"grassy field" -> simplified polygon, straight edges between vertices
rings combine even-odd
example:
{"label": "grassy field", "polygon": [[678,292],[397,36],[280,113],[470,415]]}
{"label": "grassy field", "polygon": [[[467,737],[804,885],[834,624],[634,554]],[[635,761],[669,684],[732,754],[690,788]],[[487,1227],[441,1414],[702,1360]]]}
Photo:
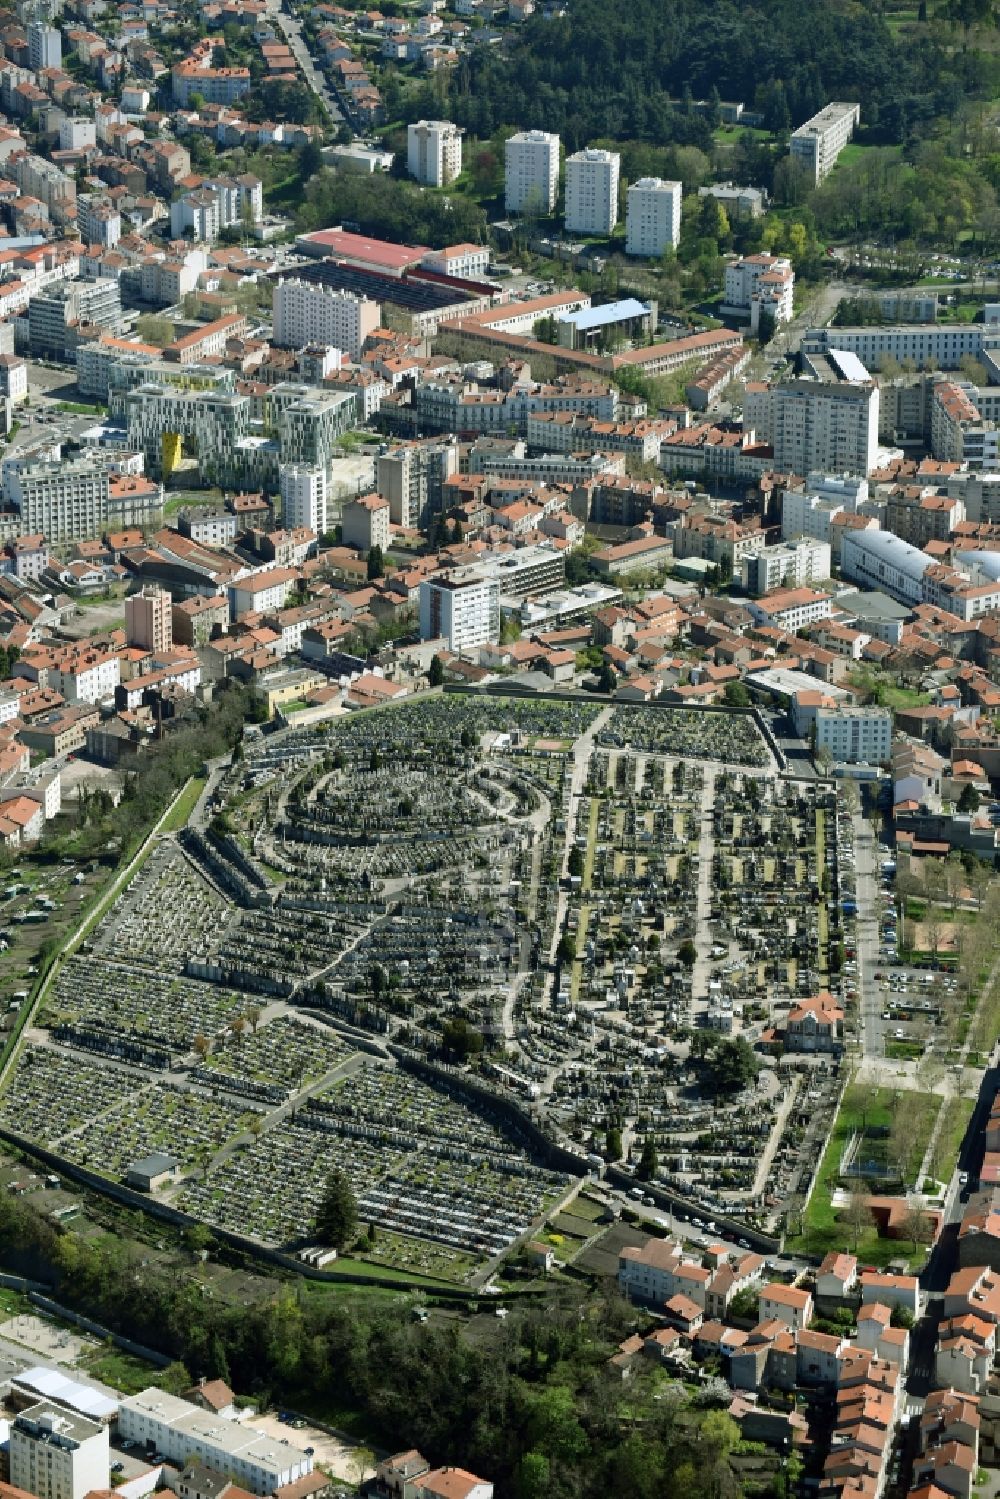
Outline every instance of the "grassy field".
{"label": "grassy field", "polygon": [[896,686],[884,686],[882,694],[885,706],[897,710],[927,705],[931,702],[930,694],[913,689]]}
{"label": "grassy field", "polygon": [[109,1344],[98,1349],[84,1359],[84,1369],[92,1377],[127,1395],[133,1395],[150,1386],[167,1387],[173,1380],[164,1381],[164,1371],[135,1356],[118,1349]]}
{"label": "grassy field", "polygon": [[[896,1093],[890,1088],[873,1089],[852,1083],[847,1089],[817,1175],[816,1182],[803,1216],[801,1234],[787,1236],[786,1246],[789,1251],[821,1257],[831,1250],[844,1250],[856,1253],[865,1262],[880,1264],[906,1256],[908,1245],[897,1240],[880,1239],[874,1229],[862,1232],[855,1247],[853,1230],[845,1223],[839,1222],[832,1201],[832,1194],[837,1185],[842,1154],[852,1135],[863,1128],[887,1127],[891,1124]],[[915,1093],[908,1097],[914,1111],[909,1130],[908,1179],[912,1180],[918,1170],[931,1135],[940,1102],[935,1095]]]}
{"label": "grassy field", "polygon": [[185,826],[205,785],[205,777],[192,777],[176,801],[163,825],[163,832],[168,833],[177,831]]}
{"label": "grassy field", "polygon": [[931,1160],[931,1175],[938,1181],[947,1181],[957,1164],[963,1139],[976,1103],[972,1098],[954,1097],[946,1100],[940,1129]]}
{"label": "grassy field", "polygon": [[745,135],[749,135],[758,140],[766,141],[772,139],[771,134],[767,129],[742,125],[723,125],[716,128],[713,132],[713,140],[721,144],[735,144]]}

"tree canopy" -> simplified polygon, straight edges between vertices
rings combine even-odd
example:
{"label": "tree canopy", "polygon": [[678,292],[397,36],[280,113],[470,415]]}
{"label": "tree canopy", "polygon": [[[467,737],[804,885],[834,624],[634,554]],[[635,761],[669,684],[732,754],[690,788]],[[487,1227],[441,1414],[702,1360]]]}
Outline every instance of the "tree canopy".
{"label": "tree canopy", "polygon": [[323,1243],[340,1251],[352,1242],[357,1233],[358,1223],[356,1200],[348,1178],[345,1172],[338,1168],[331,1172],[316,1218],[316,1233]]}

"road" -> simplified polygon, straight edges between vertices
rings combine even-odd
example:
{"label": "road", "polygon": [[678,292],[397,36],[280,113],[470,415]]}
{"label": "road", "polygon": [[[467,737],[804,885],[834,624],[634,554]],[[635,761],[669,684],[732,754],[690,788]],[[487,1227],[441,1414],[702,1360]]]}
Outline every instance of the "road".
{"label": "road", "polygon": [[301,22],[297,16],[283,13],[280,0],[266,0],[268,17],[282,33],[307,83],[327,110],[334,125],[343,121],[343,114],[329,84],[317,68],[305,44],[302,34]]}

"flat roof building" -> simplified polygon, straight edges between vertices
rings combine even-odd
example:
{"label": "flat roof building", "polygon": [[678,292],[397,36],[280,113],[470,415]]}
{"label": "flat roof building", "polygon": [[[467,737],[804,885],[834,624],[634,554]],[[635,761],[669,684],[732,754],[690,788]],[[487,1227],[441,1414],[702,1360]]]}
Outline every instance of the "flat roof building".
{"label": "flat roof building", "polygon": [[850,139],[860,119],[860,107],[859,103],[831,102],[796,129],[791,135],[789,149],[792,157],[800,162],[810,172],[814,185],[822,181],[835,165],[838,156]]}
{"label": "flat roof building", "polygon": [[107,1490],[109,1477],[109,1438],[107,1425],[88,1419],[44,1400],[27,1409],[15,1418],[10,1428],[10,1479],[15,1486],[44,1499],[84,1499],[91,1490]]}
{"label": "flat roof building", "polygon": [[[267,1495],[313,1471],[313,1458],[290,1444],[263,1434],[250,1425],[226,1420],[153,1386],[122,1402],[119,1417],[119,1436],[156,1451],[183,1468],[192,1459],[231,1476],[237,1484],[257,1495]],[[107,1472],[102,1482],[91,1487],[107,1488]]]}

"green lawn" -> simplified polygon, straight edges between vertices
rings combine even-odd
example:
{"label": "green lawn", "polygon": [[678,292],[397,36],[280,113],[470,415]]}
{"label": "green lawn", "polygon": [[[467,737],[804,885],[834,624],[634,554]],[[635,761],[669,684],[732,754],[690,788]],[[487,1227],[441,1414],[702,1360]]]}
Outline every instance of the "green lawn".
{"label": "green lawn", "polygon": [[204,777],[192,777],[178,797],[163,825],[163,832],[168,833],[177,831],[185,826],[206,783]]}
{"label": "green lawn", "polygon": [[[788,1251],[819,1257],[832,1250],[855,1252],[865,1262],[881,1264],[906,1255],[909,1246],[897,1240],[881,1240],[873,1229],[863,1233],[855,1248],[853,1230],[845,1223],[839,1222],[832,1201],[832,1193],[838,1182],[841,1157],[850,1137],[863,1127],[886,1127],[890,1125],[896,1092],[889,1088],[874,1089],[852,1083],[847,1088],[822,1160],[815,1185],[803,1215],[802,1233],[785,1238]],[[933,1094],[913,1093],[906,1100],[913,1107],[907,1168],[909,1179],[914,1179],[929,1141],[940,1102]]]}
{"label": "green lawn", "polygon": [[912,689],[895,686],[884,686],[882,693],[885,706],[897,710],[927,705],[931,702],[931,694]]}
{"label": "green lawn", "polygon": [[973,1098],[954,1097],[946,1100],[941,1126],[932,1157],[930,1174],[941,1182],[948,1180],[958,1161],[961,1145],[975,1106]]}
{"label": "green lawn", "polygon": [[735,125],[722,125],[713,130],[713,140],[721,144],[733,144],[738,143],[741,137],[748,134],[757,140],[769,141],[772,137],[767,129],[737,124]]}
{"label": "green lawn", "polygon": [[87,1355],[84,1361],[86,1372],[94,1378],[128,1395],[135,1395],[147,1387],[163,1385],[163,1371],[135,1356],[118,1349],[111,1345],[106,1345]]}

